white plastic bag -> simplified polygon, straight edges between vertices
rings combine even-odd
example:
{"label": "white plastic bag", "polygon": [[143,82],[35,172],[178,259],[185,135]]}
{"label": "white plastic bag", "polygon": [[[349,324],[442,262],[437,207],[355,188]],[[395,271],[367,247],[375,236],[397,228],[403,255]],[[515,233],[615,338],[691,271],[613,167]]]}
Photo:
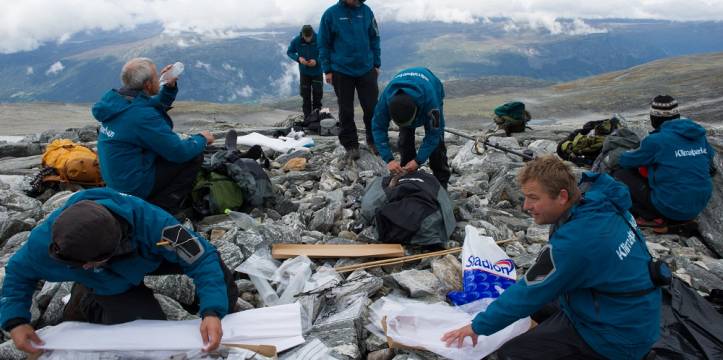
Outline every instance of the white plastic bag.
{"label": "white plastic bag", "polygon": [[485,236],[481,236],[475,227],[469,225],[465,226],[465,237],[462,254],[463,272],[463,290],[450,292],[447,297],[456,305],[463,305],[479,299],[490,298],[497,298],[503,291],[516,282],[516,267],[513,261],[507,255],[495,242],[493,238]]}

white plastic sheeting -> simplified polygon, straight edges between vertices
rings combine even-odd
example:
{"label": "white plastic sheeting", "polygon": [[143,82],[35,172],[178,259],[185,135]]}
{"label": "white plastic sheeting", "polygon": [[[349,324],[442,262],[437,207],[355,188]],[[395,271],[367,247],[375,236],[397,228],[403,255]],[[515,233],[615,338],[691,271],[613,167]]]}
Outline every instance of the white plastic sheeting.
{"label": "white plastic sheeting", "polygon": [[269,148],[282,153],[286,153],[292,150],[307,149],[314,146],[314,140],[310,137],[305,137],[303,133],[296,133],[292,131],[287,137],[273,138],[255,132],[245,135],[237,137],[237,144],[250,146],[259,145],[265,148]]}
{"label": "white plastic sheeting", "polygon": [[[477,346],[473,346],[470,338],[466,338],[462,347],[446,347],[445,343],[441,341],[442,336],[447,332],[469,324],[477,313],[486,309],[493,299],[484,299],[459,307],[452,307],[445,303],[429,304],[414,300],[393,296],[387,296],[376,301],[370,308],[370,323],[366,328],[382,338],[390,337],[396,343],[411,347],[422,348],[448,358],[455,359],[480,359],[492,353],[509,340],[527,331],[530,326],[530,318],[521,319],[502,330],[490,336],[479,336]],[[382,328],[382,322],[385,317],[387,329],[386,336]]]}
{"label": "white plastic sheeting", "polygon": [[[197,350],[203,347],[199,329],[201,320],[173,321],[139,320],[117,325],[104,325],[73,322],[65,322],[56,326],[43,328],[37,332],[45,343],[42,348],[50,350],[94,351],[156,351]],[[298,303],[245,311],[228,315],[222,320],[223,332],[222,343],[254,345],[274,345],[279,352],[304,343],[301,325],[301,311]]]}

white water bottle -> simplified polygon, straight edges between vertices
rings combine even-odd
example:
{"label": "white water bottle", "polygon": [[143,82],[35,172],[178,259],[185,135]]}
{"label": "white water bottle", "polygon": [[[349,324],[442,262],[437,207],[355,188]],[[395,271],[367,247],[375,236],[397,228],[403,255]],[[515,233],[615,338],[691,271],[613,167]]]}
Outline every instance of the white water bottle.
{"label": "white water bottle", "polygon": [[180,75],[184,70],[184,64],[180,62],[175,62],[169,70],[161,75],[160,80],[160,85],[162,86],[166,84],[167,83],[169,78],[178,78]]}

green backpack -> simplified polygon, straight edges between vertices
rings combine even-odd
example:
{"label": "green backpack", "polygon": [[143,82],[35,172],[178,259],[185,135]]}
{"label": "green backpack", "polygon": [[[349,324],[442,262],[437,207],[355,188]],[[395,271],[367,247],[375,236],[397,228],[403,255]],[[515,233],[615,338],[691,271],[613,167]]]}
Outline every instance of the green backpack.
{"label": "green backpack", "polygon": [[602,150],[605,138],[621,126],[617,118],[608,119],[588,122],[580,129],[575,130],[558,144],[557,151],[558,156],[564,160],[570,161],[579,166],[591,166]]}
{"label": "green backpack", "polygon": [[243,191],[234,180],[229,177],[219,173],[215,172],[200,171],[191,194],[194,210],[203,216],[206,216],[224,213],[226,209],[235,210],[240,210],[244,203],[244,196]]}
{"label": "green backpack", "polygon": [[529,112],[525,110],[525,104],[521,102],[510,102],[499,106],[494,109],[495,116],[494,120],[498,127],[504,129],[508,137],[512,133],[524,132],[528,122],[530,121],[531,117]]}

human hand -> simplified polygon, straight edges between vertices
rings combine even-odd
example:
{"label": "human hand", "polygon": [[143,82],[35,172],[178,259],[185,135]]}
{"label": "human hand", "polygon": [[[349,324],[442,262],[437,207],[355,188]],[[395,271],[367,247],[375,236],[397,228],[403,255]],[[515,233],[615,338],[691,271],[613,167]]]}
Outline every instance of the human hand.
{"label": "human hand", "polygon": [[303,65],[306,65],[307,64],[307,60],[303,57],[300,56],[298,59],[299,63]]}
{"label": "human hand", "polygon": [[307,61],[307,66],[311,67],[315,67],[317,64],[316,60],[312,59]]}
{"label": "human hand", "polygon": [[11,337],[16,347],[20,350],[27,353],[32,354],[37,354],[43,351],[34,345],[41,345],[45,343],[40,339],[31,325],[27,324],[24,324],[14,327],[10,332]]}
{"label": "human hand", "polygon": [[327,84],[332,84],[333,78],[333,76],[331,72],[326,74],[325,75],[325,80]]}
{"label": "human hand", "polygon": [[199,134],[202,135],[206,140],[207,145],[212,145],[215,139],[214,136],[208,131],[203,131]]}
{"label": "human hand", "polygon": [[405,170],[410,173],[412,173],[416,171],[419,167],[418,162],[417,164],[416,160],[411,160],[411,161],[407,163],[404,167],[404,171]]}
{"label": "human hand", "polygon": [[441,339],[441,341],[445,342],[447,347],[450,347],[453,343],[457,342],[457,347],[461,348],[463,344],[466,337],[471,337],[473,345],[473,347],[477,345],[478,340],[478,336],[473,330],[471,324],[469,324],[458,329],[445,333]]}
{"label": "human hand", "polygon": [[204,317],[201,324],[200,329],[202,340],[204,344],[203,351],[208,352],[216,350],[220,344],[221,339],[223,334],[221,321],[219,317],[209,315]]}
{"label": "human hand", "polygon": [[401,173],[403,170],[399,162],[395,160],[391,160],[387,165],[387,169],[394,175]]}

